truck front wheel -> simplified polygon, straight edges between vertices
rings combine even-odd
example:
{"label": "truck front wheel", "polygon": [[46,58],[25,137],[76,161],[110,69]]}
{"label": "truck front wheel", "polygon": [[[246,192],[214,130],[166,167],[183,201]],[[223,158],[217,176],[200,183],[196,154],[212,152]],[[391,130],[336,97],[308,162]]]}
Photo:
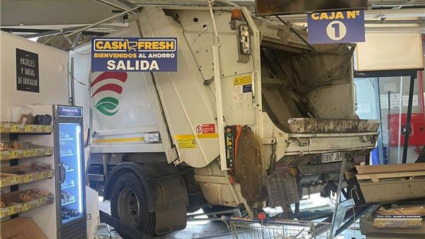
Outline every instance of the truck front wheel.
{"label": "truck front wheel", "polygon": [[[133,227],[146,234],[152,237],[155,233],[155,213],[151,213],[148,211],[146,190],[145,191],[139,178],[134,173],[126,173],[118,177],[112,188],[111,203],[111,212],[112,216],[129,226]],[[124,238],[129,238],[124,232],[116,231]]]}

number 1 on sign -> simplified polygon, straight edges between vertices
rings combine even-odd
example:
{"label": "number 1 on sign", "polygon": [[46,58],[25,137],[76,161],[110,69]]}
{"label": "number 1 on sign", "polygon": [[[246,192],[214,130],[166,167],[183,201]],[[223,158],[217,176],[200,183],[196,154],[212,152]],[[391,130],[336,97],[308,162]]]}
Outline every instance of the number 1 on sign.
{"label": "number 1 on sign", "polygon": [[346,36],[347,30],[347,29],[344,23],[340,21],[333,21],[329,23],[326,30],[327,34],[328,37],[332,40],[337,41],[342,39]]}

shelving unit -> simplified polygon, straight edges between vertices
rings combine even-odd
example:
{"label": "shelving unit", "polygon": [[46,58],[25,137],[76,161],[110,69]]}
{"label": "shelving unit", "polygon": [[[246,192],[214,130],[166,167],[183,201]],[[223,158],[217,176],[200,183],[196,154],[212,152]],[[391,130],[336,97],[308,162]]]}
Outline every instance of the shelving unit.
{"label": "shelving unit", "polygon": [[[3,135],[2,140],[16,141],[29,142],[33,142],[31,148],[2,150],[0,153],[0,161],[2,165],[0,172],[0,188],[4,191],[1,198],[3,207],[0,210],[0,218],[3,222],[18,217],[20,213],[25,213],[34,209],[43,207],[54,202],[54,187],[50,188],[49,192],[43,192],[46,196],[26,194],[26,190],[20,191],[20,189],[36,189],[40,187],[44,188],[46,184],[41,182],[55,177],[53,152],[54,148],[48,146],[36,145],[33,139],[41,144],[45,143],[44,136],[48,143],[54,128],[50,125],[38,125],[26,124],[28,125],[14,123],[2,122],[0,125],[0,133]],[[34,168],[29,166],[34,163]],[[40,161],[44,162],[41,167]],[[24,215],[33,215],[31,213]]]}

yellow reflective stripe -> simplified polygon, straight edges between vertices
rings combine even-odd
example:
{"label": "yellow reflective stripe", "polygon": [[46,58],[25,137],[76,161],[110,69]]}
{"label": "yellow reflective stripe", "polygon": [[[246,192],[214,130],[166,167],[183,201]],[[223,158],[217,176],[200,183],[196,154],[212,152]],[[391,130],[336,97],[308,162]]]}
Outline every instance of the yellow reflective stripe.
{"label": "yellow reflective stripe", "polygon": [[[202,138],[218,138],[218,134],[216,133],[210,133],[206,134],[197,134],[196,136],[201,139]],[[196,137],[192,134],[188,134],[190,135],[176,135],[173,137],[177,140],[184,139],[192,139]]]}
{"label": "yellow reflective stripe", "polygon": [[92,143],[110,143],[127,142],[145,142],[144,137],[136,137],[132,138],[120,138],[102,139],[98,139],[92,140]]}

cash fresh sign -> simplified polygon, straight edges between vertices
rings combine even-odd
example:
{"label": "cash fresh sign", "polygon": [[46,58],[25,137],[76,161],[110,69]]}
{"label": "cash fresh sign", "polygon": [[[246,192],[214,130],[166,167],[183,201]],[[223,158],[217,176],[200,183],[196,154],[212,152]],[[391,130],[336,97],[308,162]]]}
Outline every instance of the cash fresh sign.
{"label": "cash fresh sign", "polygon": [[349,11],[323,12],[317,12],[308,14],[308,42],[311,44],[336,43],[365,42],[365,35],[364,14],[363,10],[351,10]]}
{"label": "cash fresh sign", "polygon": [[177,38],[111,38],[101,37],[101,38],[92,38],[92,61],[91,68],[93,72],[104,71],[177,71]]}

